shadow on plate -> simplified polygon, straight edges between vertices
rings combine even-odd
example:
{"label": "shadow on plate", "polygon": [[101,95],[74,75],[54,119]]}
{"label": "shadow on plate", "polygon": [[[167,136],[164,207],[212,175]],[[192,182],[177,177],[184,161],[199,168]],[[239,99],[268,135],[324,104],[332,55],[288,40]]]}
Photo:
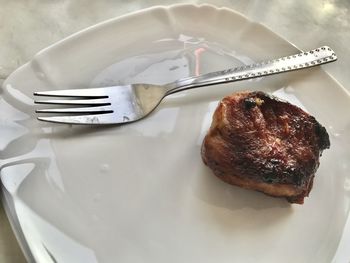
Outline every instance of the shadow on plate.
{"label": "shadow on plate", "polygon": [[199,169],[195,180],[192,185],[194,195],[200,199],[205,205],[210,207],[203,216],[203,219],[209,220],[224,227],[225,226],[229,229],[233,229],[237,227],[242,228],[246,227],[247,229],[254,228],[258,229],[274,225],[290,217],[293,213],[293,206],[284,199],[280,198],[274,198],[252,190],[248,190],[227,184],[212,174],[211,170],[203,165]]}
{"label": "shadow on plate", "polygon": [[292,205],[282,198],[275,198],[256,191],[244,189],[236,186],[230,185],[222,181],[213,174],[212,174],[211,170],[203,165],[201,174],[198,178],[196,185],[195,191],[202,200],[207,202],[216,206],[223,207],[228,209],[233,210],[249,207],[253,209],[258,210],[277,207],[291,209]]}

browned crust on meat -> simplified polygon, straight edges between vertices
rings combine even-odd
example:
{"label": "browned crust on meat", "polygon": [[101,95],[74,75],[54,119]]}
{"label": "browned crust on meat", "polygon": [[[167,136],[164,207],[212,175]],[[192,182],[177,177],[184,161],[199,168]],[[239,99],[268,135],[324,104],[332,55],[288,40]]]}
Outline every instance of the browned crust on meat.
{"label": "browned crust on meat", "polygon": [[323,149],[329,148],[329,138],[325,128],[318,123],[314,118],[299,108],[262,92],[242,92],[225,97],[219,104],[213,116],[213,121],[209,131],[202,144],[202,158],[205,164],[213,170],[214,174],[225,182],[248,189],[256,190],[275,197],[285,197],[289,202],[302,204],[312,187],[314,175],[319,165],[319,158]]}

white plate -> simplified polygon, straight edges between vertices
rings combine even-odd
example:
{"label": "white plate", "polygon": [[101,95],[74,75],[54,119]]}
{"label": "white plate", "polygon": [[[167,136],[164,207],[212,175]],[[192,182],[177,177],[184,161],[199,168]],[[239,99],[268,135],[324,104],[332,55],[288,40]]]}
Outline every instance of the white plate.
{"label": "white plate", "polygon": [[[1,102],[1,135],[0,139],[2,192],[10,219],[28,259],[39,262],[295,262],[330,262],[335,257],[347,257],[346,244],[338,245],[342,237],[345,241],[350,235],[342,235],[349,209],[350,175],[349,171],[350,97],[343,88],[320,68],[249,81],[183,92],[166,99],[152,115],[143,121],[119,127],[95,128],[39,123],[35,118],[31,92],[39,90],[86,87],[135,82],[165,83],[182,77],[294,53],[297,49],[267,29],[230,10],[206,6],[181,5],[168,7],[156,7],[105,22],[74,35],[44,50],[10,76],[4,84]],[[263,90],[276,94],[302,106],[326,126],[331,138],[331,149],[325,151],[310,196],[303,205],[289,205],[285,200],[272,198],[256,192],[245,190],[220,182],[202,162],[200,155],[201,142],[211,122],[211,116],[219,99],[235,91],[244,89]]]}

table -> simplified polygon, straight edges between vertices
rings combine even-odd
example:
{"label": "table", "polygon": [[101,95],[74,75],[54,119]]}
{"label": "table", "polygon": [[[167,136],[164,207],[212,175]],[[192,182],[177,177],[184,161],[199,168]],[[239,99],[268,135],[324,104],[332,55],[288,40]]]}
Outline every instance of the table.
{"label": "table", "polygon": [[[306,50],[319,46],[328,45],[334,49],[338,56],[338,62],[327,67],[327,71],[350,92],[350,75],[347,67],[350,63],[350,51],[348,47],[350,43],[350,1],[344,0],[317,0],[301,1],[287,0],[283,1],[273,0],[268,1],[248,0],[239,0],[179,1],[165,0],[111,1],[105,0],[95,1],[73,0],[51,1],[28,1],[22,0],[12,1],[0,0],[0,85],[11,72],[28,61],[40,50],[73,33],[99,22],[137,10],[157,5],[167,5],[175,3],[192,3],[197,4],[206,3],[231,8],[243,14],[252,20],[263,24],[301,49]],[[16,241],[1,205],[0,206],[0,262],[26,262]]]}

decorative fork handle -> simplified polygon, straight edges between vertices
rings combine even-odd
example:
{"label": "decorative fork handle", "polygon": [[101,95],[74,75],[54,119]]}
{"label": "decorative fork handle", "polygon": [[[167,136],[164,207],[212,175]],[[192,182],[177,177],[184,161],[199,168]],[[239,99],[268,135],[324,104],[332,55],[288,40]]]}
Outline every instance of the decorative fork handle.
{"label": "decorative fork handle", "polygon": [[254,64],[234,68],[205,74],[198,76],[181,79],[175,82],[172,87],[166,94],[170,94],[188,89],[211,85],[219,84],[254,78],[296,70],[302,69],[319,65],[335,61],[337,57],[333,50],[327,46],[325,46],[306,52],[302,52],[298,54],[279,58]]}

